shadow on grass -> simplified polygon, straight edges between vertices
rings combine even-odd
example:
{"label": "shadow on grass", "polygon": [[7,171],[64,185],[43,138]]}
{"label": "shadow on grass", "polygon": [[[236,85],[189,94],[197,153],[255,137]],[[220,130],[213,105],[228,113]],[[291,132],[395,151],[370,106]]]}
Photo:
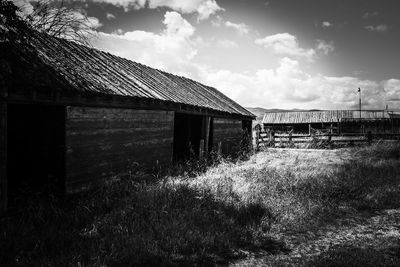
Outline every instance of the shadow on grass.
{"label": "shadow on grass", "polygon": [[400,152],[400,146],[396,146],[364,148],[357,151],[356,155],[343,164],[338,164],[329,171],[320,175],[316,174],[303,180],[296,185],[292,192],[295,195],[300,199],[310,200],[314,203],[318,203],[319,208],[315,210],[315,216],[320,218],[321,223],[330,223],[345,216],[342,212],[344,208],[359,215],[363,214],[368,216],[385,209],[394,209],[400,207],[400,163],[399,158]]}
{"label": "shadow on grass", "polygon": [[317,199],[334,206],[341,205],[345,205],[359,210],[374,211],[383,209],[396,208],[400,207],[400,200],[398,196],[400,193],[400,162],[391,160],[385,161],[374,161],[374,158],[367,161],[358,161],[354,160],[339,166],[334,172],[324,176],[316,177],[306,180],[297,187],[299,194],[313,199]]}
{"label": "shadow on grass", "polygon": [[1,219],[0,224],[1,233],[0,242],[0,262],[5,265],[82,265],[100,265],[115,266],[140,265],[225,264],[232,260],[245,257],[246,251],[276,253],[287,250],[282,244],[269,238],[263,230],[268,213],[261,205],[253,204],[245,205],[238,202],[228,204],[216,201],[210,192],[191,188],[184,184],[174,185],[162,185],[139,183],[126,179],[121,179],[108,186],[77,196],[71,196],[64,199],[49,198],[34,202],[20,210],[18,214],[11,217]]}
{"label": "shadow on grass", "polygon": [[371,266],[377,267],[382,266],[400,266],[400,245],[392,242],[390,245],[386,245],[378,248],[370,247],[360,247],[348,245],[346,246],[335,247],[320,255],[316,258],[306,264],[306,266],[312,267],[317,266],[324,266],[328,267],[339,266],[351,266],[358,267]]}

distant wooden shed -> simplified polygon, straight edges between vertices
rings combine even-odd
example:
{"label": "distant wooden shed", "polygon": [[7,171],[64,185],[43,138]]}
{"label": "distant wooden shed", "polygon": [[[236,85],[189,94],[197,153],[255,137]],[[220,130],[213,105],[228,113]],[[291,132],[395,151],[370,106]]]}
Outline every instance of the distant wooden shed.
{"label": "distant wooden shed", "polygon": [[361,112],[358,110],[323,110],[321,111],[312,111],[280,112],[266,113],[263,118],[262,123],[264,127],[283,131],[291,129],[296,133],[304,133],[309,132],[310,128],[322,130],[334,129],[336,133],[365,133],[369,131],[373,133],[400,133],[400,121],[395,117],[394,113],[386,110],[362,110]]}
{"label": "distant wooden shed", "polygon": [[244,108],[214,88],[195,81],[146,66],[111,54],[32,31],[14,32],[19,36],[18,40],[3,39],[0,43],[0,210],[7,209],[7,203],[25,184],[40,190],[45,185],[54,185],[62,192],[74,192],[115,175],[125,175],[137,164],[147,169],[157,165],[169,165],[192,156],[199,157],[201,153],[219,149],[224,154],[231,154],[238,150],[244,136],[251,136],[251,123],[255,116]]}

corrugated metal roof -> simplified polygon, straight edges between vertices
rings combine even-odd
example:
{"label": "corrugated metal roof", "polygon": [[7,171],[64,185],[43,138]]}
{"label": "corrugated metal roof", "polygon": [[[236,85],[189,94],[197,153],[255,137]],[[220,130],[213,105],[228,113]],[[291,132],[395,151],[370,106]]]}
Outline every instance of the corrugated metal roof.
{"label": "corrugated metal roof", "polygon": [[[311,123],[326,123],[337,122],[341,120],[348,119],[356,119],[360,118],[360,112],[353,110],[327,110],[323,111],[310,111],[288,112],[281,112],[267,113],[264,115],[262,123],[267,124],[288,124]],[[361,111],[361,119],[375,119],[390,118],[388,112],[383,110],[375,111]]]}
{"label": "corrugated metal roof", "polygon": [[214,88],[192,80],[146,66],[112,54],[84,46],[62,39],[54,38],[34,31],[29,38],[29,43],[34,49],[27,49],[36,52],[36,59],[30,59],[34,62],[24,62],[34,64],[38,57],[43,63],[56,71],[57,75],[61,76],[73,89],[83,93],[96,93],[154,99],[190,105],[228,113],[254,117],[253,114]]}

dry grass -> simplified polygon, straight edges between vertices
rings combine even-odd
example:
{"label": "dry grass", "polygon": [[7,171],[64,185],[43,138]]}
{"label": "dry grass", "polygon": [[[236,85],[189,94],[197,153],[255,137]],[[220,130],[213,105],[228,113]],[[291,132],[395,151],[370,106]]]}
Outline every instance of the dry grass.
{"label": "dry grass", "polygon": [[[292,231],[310,231],[332,223],[350,211],[374,211],[400,207],[400,161],[400,144],[378,144],[370,147],[335,150],[283,150],[273,149],[253,155],[249,160],[234,163],[225,161],[197,175],[190,175],[184,172],[180,175],[163,177],[159,182],[141,182],[139,172],[135,177],[116,180],[108,186],[78,196],[34,202],[23,209],[16,215],[1,220],[0,261],[5,265],[88,265],[93,266],[108,265],[112,266],[145,265],[225,264],[247,256],[251,253],[281,254],[287,252],[285,244],[275,239]],[[319,261],[327,264],[336,258],[330,254]]]}

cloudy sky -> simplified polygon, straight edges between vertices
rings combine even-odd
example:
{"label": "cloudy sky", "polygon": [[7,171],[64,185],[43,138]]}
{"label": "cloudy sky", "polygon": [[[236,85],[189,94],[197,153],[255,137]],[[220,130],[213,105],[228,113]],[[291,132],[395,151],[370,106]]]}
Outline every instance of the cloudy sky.
{"label": "cloudy sky", "polygon": [[342,109],[357,108],[358,102],[357,87],[362,89],[364,109],[400,108],[400,19],[397,0],[208,0],[93,0],[76,2],[96,25],[98,33],[97,38],[93,40],[93,47],[176,74],[186,76],[215,87],[245,107],[324,109]]}

